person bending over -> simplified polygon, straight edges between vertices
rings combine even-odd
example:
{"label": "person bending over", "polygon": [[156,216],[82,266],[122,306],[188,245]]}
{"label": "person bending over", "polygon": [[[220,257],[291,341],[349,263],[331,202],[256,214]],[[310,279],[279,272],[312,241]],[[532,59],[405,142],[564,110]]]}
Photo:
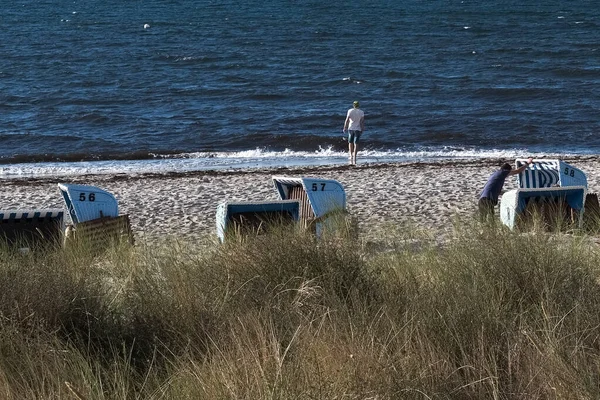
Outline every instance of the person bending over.
{"label": "person bending over", "polygon": [[498,200],[507,177],[511,175],[515,175],[524,171],[529,165],[533,163],[533,159],[530,157],[527,162],[520,167],[515,169],[508,163],[504,163],[499,170],[496,171],[490,176],[481,193],[478,204],[479,212],[481,221],[484,222],[494,217],[494,207],[498,204]]}

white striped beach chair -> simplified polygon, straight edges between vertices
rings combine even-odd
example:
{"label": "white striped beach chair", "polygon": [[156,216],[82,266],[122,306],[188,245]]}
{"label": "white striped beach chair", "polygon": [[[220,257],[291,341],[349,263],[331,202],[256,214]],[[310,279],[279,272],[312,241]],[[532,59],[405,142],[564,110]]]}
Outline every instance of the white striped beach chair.
{"label": "white striped beach chair", "polygon": [[133,245],[133,236],[128,215],[119,215],[118,204],[114,195],[107,191],[94,186],[66,184],[57,184],[65,202],[72,224],[65,233],[65,244],[76,242],[83,242],[97,250],[103,249],[111,242],[125,240]]}
{"label": "white striped beach chair", "polygon": [[[549,225],[553,225],[547,221],[558,222],[569,222],[578,227],[582,226],[587,195],[587,178],[584,172],[558,159],[535,159],[533,163],[517,176],[519,189],[506,192],[502,196],[500,206],[500,216],[503,223],[512,229],[518,224],[523,225],[532,218],[533,214],[537,214]],[[517,168],[521,167],[528,160],[524,159],[515,159]]]}

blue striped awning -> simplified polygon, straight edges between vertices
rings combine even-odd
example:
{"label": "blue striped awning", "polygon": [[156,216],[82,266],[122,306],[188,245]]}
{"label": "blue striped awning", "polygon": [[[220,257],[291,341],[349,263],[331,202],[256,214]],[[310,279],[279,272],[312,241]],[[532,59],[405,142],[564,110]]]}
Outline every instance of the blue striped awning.
{"label": "blue striped awning", "polygon": [[22,220],[41,219],[62,219],[64,216],[64,209],[35,209],[33,210],[0,210],[0,223],[2,222]]}

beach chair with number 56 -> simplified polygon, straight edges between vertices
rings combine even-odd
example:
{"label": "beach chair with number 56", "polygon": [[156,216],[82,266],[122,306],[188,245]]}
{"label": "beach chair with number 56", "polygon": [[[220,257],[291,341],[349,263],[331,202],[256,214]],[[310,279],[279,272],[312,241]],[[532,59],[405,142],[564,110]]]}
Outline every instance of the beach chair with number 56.
{"label": "beach chair with number 56", "polygon": [[124,239],[133,244],[133,237],[128,215],[119,215],[117,199],[111,193],[94,186],[69,184],[57,184],[65,202],[67,210],[71,218],[72,225],[68,226],[65,232],[65,244],[75,240],[86,242],[95,248],[105,247],[107,242]]}

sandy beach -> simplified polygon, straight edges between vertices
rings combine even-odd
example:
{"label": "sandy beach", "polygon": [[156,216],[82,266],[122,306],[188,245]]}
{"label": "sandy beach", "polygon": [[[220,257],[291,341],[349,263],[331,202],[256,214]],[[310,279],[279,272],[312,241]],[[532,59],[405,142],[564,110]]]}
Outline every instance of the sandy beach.
{"label": "sandy beach", "polygon": [[[424,163],[360,164],[354,166],[328,166],[288,168],[251,169],[228,171],[204,171],[159,175],[91,175],[63,178],[42,178],[2,180],[0,191],[0,209],[65,208],[56,183],[72,183],[94,185],[109,191],[117,197],[121,214],[129,214],[136,238],[152,241],[176,237],[191,239],[215,236],[215,214],[217,205],[225,201],[258,201],[278,199],[271,179],[273,175],[322,177],[337,180],[342,183],[346,191],[349,212],[358,218],[361,234],[367,238],[383,226],[410,226],[441,233],[450,230],[453,217],[470,217],[476,212],[478,195],[490,174],[503,162],[512,160],[445,161]],[[587,174],[589,192],[596,193],[600,187],[600,162],[594,157],[579,157],[563,160]],[[508,190],[516,188],[516,178],[509,176],[503,189]]]}

